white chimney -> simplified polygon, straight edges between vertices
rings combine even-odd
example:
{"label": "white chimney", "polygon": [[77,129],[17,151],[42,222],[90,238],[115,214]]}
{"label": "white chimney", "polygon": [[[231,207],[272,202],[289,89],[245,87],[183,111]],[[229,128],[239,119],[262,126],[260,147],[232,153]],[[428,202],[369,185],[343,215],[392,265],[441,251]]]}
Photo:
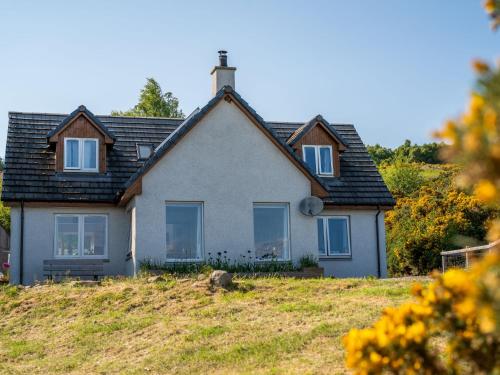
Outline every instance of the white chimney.
{"label": "white chimney", "polygon": [[214,67],[211,73],[212,77],[212,95],[215,96],[218,91],[225,86],[230,86],[235,90],[235,75],[236,67],[227,67],[227,51],[222,50],[218,51],[219,55],[219,65]]}

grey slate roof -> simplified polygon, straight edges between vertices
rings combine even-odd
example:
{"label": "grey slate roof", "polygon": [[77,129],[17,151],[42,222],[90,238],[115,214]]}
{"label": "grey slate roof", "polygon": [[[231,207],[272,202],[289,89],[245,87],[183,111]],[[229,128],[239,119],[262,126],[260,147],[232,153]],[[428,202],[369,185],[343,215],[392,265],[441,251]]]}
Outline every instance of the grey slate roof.
{"label": "grey slate roof", "polygon": [[[5,162],[6,170],[3,179],[2,201],[55,201],[92,202],[116,202],[126,186],[130,185],[138,175],[145,172],[154,162],[141,160],[137,160],[136,143],[152,144],[157,147],[182,123],[183,119],[145,118],[95,116],[114,138],[115,142],[112,148],[108,149],[107,160],[107,173],[103,175],[55,172],[55,151],[47,142],[47,135],[61,124],[68,115],[64,114],[30,113],[10,112]],[[340,205],[359,205],[388,206],[393,205],[394,201],[366,150],[353,125],[334,124],[330,127],[341,137],[347,148],[340,156],[341,177],[320,177],[322,185],[327,187],[331,197],[325,199],[325,203]],[[265,122],[252,109],[248,107],[267,130],[280,141],[283,146],[289,148],[285,141],[305,123]],[[182,137],[185,130],[181,129],[178,136],[173,137],[161,147],[172,147],[171,139]],[[248,106],[244,100],[240,98],[244,105]]]}

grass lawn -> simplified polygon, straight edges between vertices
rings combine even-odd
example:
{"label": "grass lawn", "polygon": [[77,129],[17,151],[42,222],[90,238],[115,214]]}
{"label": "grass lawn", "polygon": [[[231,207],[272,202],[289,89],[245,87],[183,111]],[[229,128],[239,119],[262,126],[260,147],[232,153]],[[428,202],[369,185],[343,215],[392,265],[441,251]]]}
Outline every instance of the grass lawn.
{"label": "grass lawn", "polygon": [[258,373],[289,374],[344,373],[342,337],[352,327],[364,327],[375,321],[384,307],[397,304],[409,298],[410,280],[319,279],[311,280],[298,280],[277,278],[236,280],[237,288],[232,291],[209,291],[205,282],[194,279],[174,279],[148,285],[145,278],[104,281],[101,286],[79,287],[67,283],[42,286],[22,290],[15,287],[0,287],[0,373],[160,373],[190,374],[195,373]]}

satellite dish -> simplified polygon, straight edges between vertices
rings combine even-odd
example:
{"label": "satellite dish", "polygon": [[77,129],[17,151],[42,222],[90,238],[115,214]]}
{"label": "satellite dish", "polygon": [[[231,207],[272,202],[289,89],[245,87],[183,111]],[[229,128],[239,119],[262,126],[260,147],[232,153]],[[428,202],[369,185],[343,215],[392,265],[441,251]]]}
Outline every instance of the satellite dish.
{"label": "satellite dish", "polygon": [[323,202],[320,198],[312,196],[304,199],[300,202],[299,207],[300,210],[302,214],[309,216],[313,216],[317,215],[323,210],[324,206]]}

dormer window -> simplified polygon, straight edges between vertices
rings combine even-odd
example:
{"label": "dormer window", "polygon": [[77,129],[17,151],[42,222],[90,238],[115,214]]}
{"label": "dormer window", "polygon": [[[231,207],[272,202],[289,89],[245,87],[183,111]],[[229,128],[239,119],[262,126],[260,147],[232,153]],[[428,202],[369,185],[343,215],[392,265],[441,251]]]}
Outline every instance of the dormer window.
{"label": "dormer window", "polygon": [[328,145],[303,145],[303,156],[305,162],[313,172],[314,170],[316,174],[326,176],[331,176],[334,174],[333,165],[332,150],[332,146]]}
{"label": "dormer window", "polygon": [[99,168],[98,162],[99,158],[99,143],[98,139],[88,138],[64,138],[64,170],[72,171],[93,172],[98,172]]}

